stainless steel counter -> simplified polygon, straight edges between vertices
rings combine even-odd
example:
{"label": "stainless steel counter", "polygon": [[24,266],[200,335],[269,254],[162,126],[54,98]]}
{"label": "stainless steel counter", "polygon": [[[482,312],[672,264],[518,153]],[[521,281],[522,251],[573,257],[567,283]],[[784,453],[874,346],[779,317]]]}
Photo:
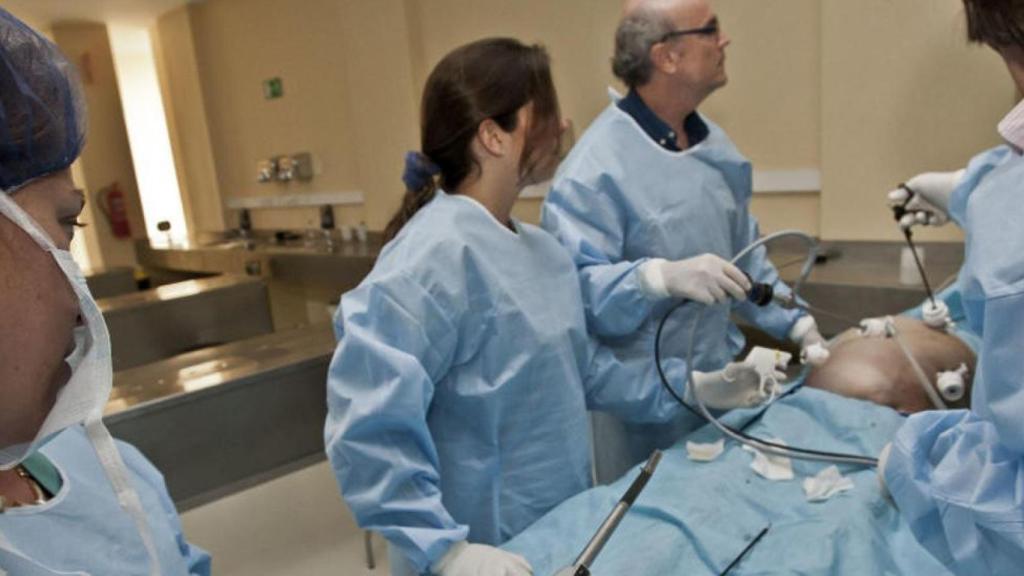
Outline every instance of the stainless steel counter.
{"label": "stainless steel counter", "polygon": [[[816,265],[801,290],[801,296],[810,303],[847,318],[857,320],[861,318],[896,314],[920,304],[927,297],[923,285],[903,285],[899,279],[899,255],[903,243],[861,242],[825,243],[825,254],[831,253],[826,262]],[[958,272],[963,259],[963,245],[954,243],[925,243],[925,269],[932,287],[936,290]],[[849,328],[848,322],[819,313],[817,317],[822,333],[828,336]],[[772,250],[771,259],[779,266],[794,262],[804,256],[785,245],[782,250]],[[800,273],[800,263],[780,269],[780,274],[784,280],[792,284]]]}
{"label": "stainless steel counter", "polygon": [[[216,244],[191,243],[171,250],[146,247],[139,251],[145,261],[151,257],[164,264],[179,266],[181,270],[211,271],[210,264],[218,258],[240,262],[247,259],[261,262],[260,273],[280,281],[303,286],[305,296],[325,302],[334,301],[342,293],[356,286],[370,270],[380,250],[380,244],[336,243],[333,252],[319,247],[304,247],[301,241],[289,246],[277,246],[266,241],[256,242],[248,248],[237,240]],[[896,313],[919,304],[924,298],[923,287],[902,285],[899,281],[899,253],[905,245],[901,242],[840,242],[823,242],[822,251],[831,255],[826,262],[816,266],[801,293],[810,302],[845,317],[858,318]],[[925,266],[934,288],[956,273],[962,261],[963,247],[961,243],[925,243]],[[780,267],[801,258],[802,244],[784,239],[769,246],[772,259]],[[847,322],[822,316],[818,318],[823,333],[832,334],[847,328]],[[799,264],[780,270],[783,280],[792,282],[799,273]]]}
{"label": "stainless steel counter", "polygon": [[109,269],[85,270],[84,273],[88,287],[93,297],[97,299],[113,297],[134,292],[138,289],[132,268],[128,267],[117,267]]}
{"label": "stainless steel counter", "polygon": [[303,239],[285,242],[276,242],[261,240],[193,241],[180,242],[170,246],[140,242],[137,247],[141,263],[146,266],[175,270],[195,272],[245,274],[255,276],[270,276],[271,270],[288,271],[293,260],[310,260],[333,268],[339,265],[354,264],[366,266],[367,261],[371,267],[381,249],[381,243],[375,239],[367,243],[336,241],[328,247],[321,238],[308,243]]}
{"label": "stainless steel counter", "polygon": [[141,264],[152,273],[159,275],[167,273],[241,273],[264,278],[268,283],[275,326],[279,330],[317,320],[307,313],[318,305],[324,306],[337,302],[341,294],[356,287],[370,271],[381,249],[380,239],[371,233],[370,241],[366,243],[334,241],[329,247],[321,236],[280,242],[261,236],[253,240],[195,241],[169,247],[140,244],[137,248]]}
{"label": "stainless steel counter", "polygon": [[105,419],[114,436],[136,445],[165,475],[172,496],[182,509],[193,507],[286,472],[300,464],[323,459],[323,428],[326,415],[326,372],[335,344],[330,325],[320,325],[272,334],[194,352],[115,374],[114,391],[106,409]]}
{"label": "stainless steel counter", "polygon": [[170,284],[153,289],[96,301],[110,330],[115,371],[136,367],[192,350],[273,332],[266,286],[261,279],[227,275]]}

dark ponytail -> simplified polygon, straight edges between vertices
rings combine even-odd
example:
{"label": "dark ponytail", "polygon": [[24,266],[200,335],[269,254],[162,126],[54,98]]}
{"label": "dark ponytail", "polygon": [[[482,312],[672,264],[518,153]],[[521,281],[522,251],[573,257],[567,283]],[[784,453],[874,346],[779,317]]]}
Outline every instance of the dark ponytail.
{"label": "dark ponytail", "polygon": [[434,198],[439,187],[450,193],[454,192],[478,165],[470,150],[481,121],[492,119],[506,132],[517,129],[518,110],[532,102],[534,118],[540,120],[531,123],[523,158],[529,158],[532,144],[559,122],[558,104],[550,71],[550,61],[546,50],[539,45],[528,46],[509,38],[491,38],[477,41],[455,49],[441,60],[427,79],[421,107],[421,153],[407,153],[403,180],[407,187],[402,204],[385,229],[384,242],[390,241],[417,212]]}

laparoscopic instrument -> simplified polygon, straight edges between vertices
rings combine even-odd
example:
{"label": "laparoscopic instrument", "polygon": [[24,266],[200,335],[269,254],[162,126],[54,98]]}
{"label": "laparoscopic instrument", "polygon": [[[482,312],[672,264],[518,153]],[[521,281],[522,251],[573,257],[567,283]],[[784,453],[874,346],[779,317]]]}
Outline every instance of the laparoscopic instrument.
{"label": "laparoscopic instrument", "polygon": [[[667,320],[678,309],[690,301],[683,300],[666,312],[659,324],[655,340],[655,357],[656,367],[664,387],[684,408],[709,422],[727,436],[743,444],[765,453],[798,459],[832,462],[872,467],[877,466],[877,459],[866,456],[814,450],[790,446],[754,437],[720,422],[708,409],[696,392],[693,352],[699,325],[705,309],[701,309],[694,317],[688,344],[686,361],[688,383],[697,407],[692,406],[676,392],[668,381],[662,366],[661,353],[661,340]],[[807,234],[796,230],[784,230],[760,238],[739,252],[731,261],[734,265],[756,249],[770,242],[783,237],[796,237],[808,245],[808,254],[798,280],[792,286],[792,296],[776,295],[772,286],[768,284],[755,284],[748,297],[751,302],[763,306],[774,301],[790,307],[798,302],[797,294],[815,264],[818,248],[816,240]]]}
{"label": "laparoscopic instrument", "polygon": [[590,568],[597,557],[653,474],[663,454],[656,450],[641,469],[639,474],[602,524],[572,566],[563,569],[556,573],[556,576],[591,576]]}
{"label": "laparoscopic instrument", "polygon": [[[944,302],[937,301],[913,239],[911,225],[904,225],[904,218],[909,212],[906,205],[918,194],[905,183],[899,186],[908,193],[905,201],[892,207],[894,218],[898,223],[915,263],[928,298],[928,302],[923,308],[922,314],[925,324],[932,328],[950,330],[953,326],[949,318],[949,311]],[[939,393],[935,389],[907,345],[903,341],[891,318],[886,318],[886,335],[894,339],[909,362],[917,379],[934,407],[944,411],[947,407]],[[942,387],[940,375],[940,387],[947,398],[953,401],[963,394],[963,382],[953,382]]]}
{"label": "laparoscopic instrument", "polygon": [[944,302],[935,298],[935,292],[932,288],[920,258],[919,252],[913,239],[912,226],[913,219],[904,219],[911,212],[907,207],[909,202],[918,194],[906,184],[901,184],[900,188],[907,193],[906,199],[901,203],[892,206],[893,213],[911,253],[927,295],[928,301],[922,308],[922,318],[925,324],[934,329],[947,329],[952,328],[949,317],[949,309]]}
{"label": "laparoscopic instrument", "polygon": [[[921,261],[912,236],[911,226],[905,226],[901,223],[900,228],[904,236],[906,242],[913,256],[914,261],[921,277],[928,299],[932,306],[936,306],[936,302],[933,291],[931,287]],[[906,205],[917,193],[904,183],[898,186],[907,192],[907,200],[901,204],[892,207],[895,219],[900,223],[908,212]]]}

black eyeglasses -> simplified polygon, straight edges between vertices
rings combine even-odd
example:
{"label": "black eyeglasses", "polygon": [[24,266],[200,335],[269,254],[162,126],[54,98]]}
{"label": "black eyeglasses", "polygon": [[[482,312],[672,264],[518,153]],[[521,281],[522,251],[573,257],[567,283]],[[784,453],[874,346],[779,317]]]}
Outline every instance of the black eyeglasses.
{"label": "black eyeglasses", "polygon": [[661,36],[656,43],[662,43],[674,38],[690,35],[695,35],[713,37],[718,36],[720,32],[720,26],[718,21],[714,20],[709,24],[703,27],[699,28],[680,30],[673,30]]}

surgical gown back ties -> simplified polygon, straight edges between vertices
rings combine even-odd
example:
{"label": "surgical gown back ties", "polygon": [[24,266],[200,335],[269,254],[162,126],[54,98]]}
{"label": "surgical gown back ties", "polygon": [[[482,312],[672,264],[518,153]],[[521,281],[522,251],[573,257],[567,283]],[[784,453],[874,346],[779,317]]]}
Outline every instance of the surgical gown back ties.
{"label": "surgical gown back ties", "polygon": [[[343,296],[336,321],[339,343],[330,367],[325,445],[344,497],[362,527],[382,534],[418,572],[423,572],[458,540],[497,545],[517,534],[556,505],[591,486],[590,440],[587,407],[607,409],[629,420],[665,421],[680,409],[660,386],[652,362],[642,366],[612,362],[609,349],[596,346],[587,334],[576,269],[564,249],[550,235],[533,226],[517,223],[513,233],[471,198],[441,192],[408,223],[397,238],[386,246],[371,273],[359,287]],[[681,361],[670,366],[672,377],[682,378]]]}
{"label": "surgical gown back ties", "polygon": [[[630,116],[612,103],[590,126],[559,169],[542,211],[542,225],[569,249],[579,270],[589,326],[602,340],[625,355],[646,362],[651,358],[658,322],[676,300],[649,298],[641,289],[637,268],[650,258],[683,259],[710,252],[728,260],[760,236],[757,223],[748,210],[752,191],[752,166],[719,127],[702,118],[710,130],[705,140],[685,151],[676,153],[660,147]],[[783,340],[801,313],[772,306],[762,308],[740,302],[731,308],[723,304],[704,311],[694,348],[695,370],[718,371],[743,349],[744,337],[728,317],[734,311],[775,337]],[[608,438],[595,440],[607,447],[619,442],[619,453],[606,449],[597,454],[599,481],[610,481],[632,465],[646,458],[652,448],[667,448],[684,433],[697,427],[702,421],[685,412],[670,426],[627,426],[623,445],[622,431],[612,431]],[[702,306],[690,304],[677,311],[666,325],[662,341],[666,355],[685,357],[693,320]],[[790,294],[761,247],[738,264],[755,280],[773,284],[778,294]],[[597,416],[594,434],[617,425]]]}
{"label": "surgical gown back ties", "polygon": [[[55,465],[62,478],[61,490],[46,504],[9,509],[0,514],[0,572],[18,576],[86,575],[93,576],[149,574],[149,559],[140,535],[131,517],[122,511],[93,447],[81,426],[75,426],[60,433],[39,450]],[[118,442],[117,446],[124,459],[132,483],[147,514],[159,555],[162,574],[169,576],[191,575],[209,576],[211,567],[210,556],[204,551],[187,543],[184,538],[178,517],[159,472],[132,446]]]}
{"label": "surgical gown back ties", "polygon": [[966,229],[966,255],[960,278],[963,303],[970,328],[981,336],[982,342],[973,386],[971,411],[925,412],[910,417],[895,437],[885,473],[887,486],[918,540],[937,558],[959,574],[1024,574],[1024,231],[1024,158],[1003,146],[974,158],[965,179],[951,199],[952,217]]}

